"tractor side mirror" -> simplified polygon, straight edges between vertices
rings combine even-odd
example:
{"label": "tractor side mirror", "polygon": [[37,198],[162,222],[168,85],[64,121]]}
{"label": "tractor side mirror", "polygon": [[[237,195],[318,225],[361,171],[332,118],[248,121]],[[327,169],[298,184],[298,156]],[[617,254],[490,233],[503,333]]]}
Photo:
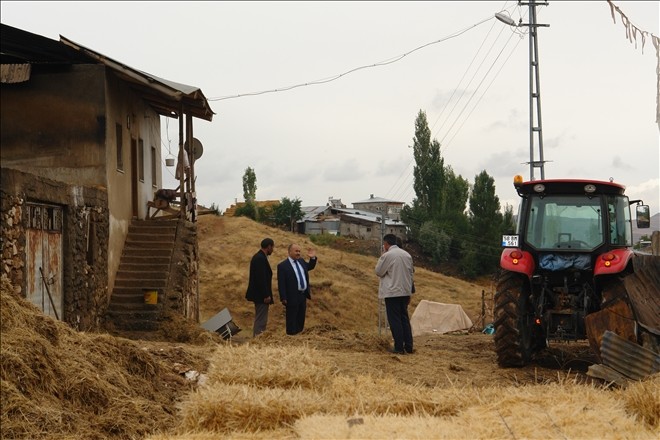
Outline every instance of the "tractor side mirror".
{"label": "tractor side mirror", "polygon": [[636,215],[637,227],[641,229],[642,228],[650,228],[650,209],[648,205],[636,205]]}

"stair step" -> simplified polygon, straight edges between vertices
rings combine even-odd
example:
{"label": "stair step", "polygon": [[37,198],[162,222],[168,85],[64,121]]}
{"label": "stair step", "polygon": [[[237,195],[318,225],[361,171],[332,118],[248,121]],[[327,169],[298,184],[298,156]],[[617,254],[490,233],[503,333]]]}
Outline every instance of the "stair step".
{"label": "stair step", "polygon": [[168,224],[153,224],[149,223],[144,225],[138,224],[133,224],[129,225],[129,233],[140,231],[140,232],[147,231],[151,231],[154,233],[175,233],[176,229],[176,225]]}
{"label": "stair step", "polygon": [[108,314],[120,317],[130,317],[136,319],[157,319],[160,315],[160,309],[157,304],[144,304],[142,308],[133,304],[111,304],[108,308]]}
{"label": "stair step", "polygon": [[162,242],[160,241],[173,242],[175,239],[175,233],[168,234],[162,233],[149,233],[141,231],[135,232],[129,232],[127,238],[132,240],[145,241],[149,241]]}
{"label": "stair step", "polygon": [[120,270],[117,274],[115,280],[162,280],[166,279],[168,275],[168,271],[162,271],[140,270],[136,271]]}
{"label": "stair step", "polygon": [[166,280],[162,279],[130,280],[125,280],[119,279],[115,281],[115,287],[130,287],[142,289],[155,289],[153,290],[161,289],[166,287]]}
{"label": "stair step", "polygon": [[169,262],[156,264],[152,263],[151,260],[146,259],[141,262],[124,262],[122,258],[122,261],[119,267],[118,272],[135,272],[148,271],[150,272],[155,271],[167,273],[170,267]]}
{"label": "stair step", "polygon": [[141,241],[135,240],[129,237],[126,241],[125,245],[125,249],[167,249],[171,250],[173,247],[173,242],[153,241]]}
{"label": "stair step", "polygon": [[139,297],[133,296],[120,296],[114,298],[108,307],[108,312],[117,313],[124,313],[128,314],[137,313],[146,313],[150,315],[157,311],[158,304],[144,304],[144,297],[140,296]]}
{"label": "stair step", "polygon": [[114,301],[115,296],[119,294],[119,297],[126,296],[133,296],[143,298],[146,291],[155,290],[162,294],[163,289],[157,288],[144,288],[132,286],[115,286],[113,290],[111,298],[111,302]]}
{"label": "stair step", "polygon": [[140,266],[142,265],[165,266],[169,267],[170,261],[170,256],[161,256],[157,257],[152,255],[148,255],[143,256],[137,255],[133,256],[123,255],[122,256],[120,264],[120,270],[122,264]]}
{"label": "stair step", "polygon": [[133,247],[125,247],[122,255],[122,259],[125,257],[165,257],[169,259],[172,253],[172,247],[168,248],[154,249],[149,249]]}
{"label": "stair step", "polygon": [[119,291],[115,289],[113,293],[111,298],[110,307],[114,305],[125,304],[133,304],[131,305],[140,304],[144,304],[144,294],[142,291],[136,292],[136,290],[132,289],[129,291]]}

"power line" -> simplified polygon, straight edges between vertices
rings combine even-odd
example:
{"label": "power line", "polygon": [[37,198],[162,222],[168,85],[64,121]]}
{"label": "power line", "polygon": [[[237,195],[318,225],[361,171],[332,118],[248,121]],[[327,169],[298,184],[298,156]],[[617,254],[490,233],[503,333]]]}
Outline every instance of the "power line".
{"label": "power line", "polygon": [[504,66],[515,51],[515,50],[522,40],[518,40],[515,46],[499,69],[493,77],[488,85],[476,103],[472,108],[466,117],[456,131],[453,136],[449,140],[445,146],[445,151],[456,136],[460,131],[465,123],[469,119],[471,115],[477,107],[501,71]]}
{"label": "power line", "polygon": [[[441,140],[441,144],[458,121],[461,116],[476,94],[502,54],[504,50],[509,43],[511,39],[514,34],[512,33],[509,38],[496,57],[471,95],[452,124],[447,130],[447,132]],[[447,146],[445,146],[446,151]],[[517,47],[517,45],[513,48]]]}
{"label": "power line", "polygon": [[453,91],[450,97],[445,104],[439,114],[435,121],[431,127],[431,131],[432,131],[447,107],[452,100],[457,91],[461,85],[464,79],[480,52],[487,40],[491,32],[495,25],[494,21],[493,24],[484,38],[481,44],[477,50],[474,56]]}
{"label": "power line", "polygon": [[[502,54],[504,50],[511,40],[511,39],[514,34],[512,33],[482,78],[472,94],[461,110],[459,114],[451,125],[442,139],[443,142],[451,130],[458,121],[482,85]],[[450,141],[453,139],[460,130],[465,122],[469,117],[481,100],[490,86],[510,57],[513,52],[513,50],[506,59],[496,74],[493,79],[477,102],[453,136]],[[405,195],[407,197],[413,189],[409,188]],[[446,152],[446,150],[449,144],[443,146]],[[514,48],[515,49],[521,40],[520,39]],[[425,172],[424,168],[421,172]]]}
{"label": "power line", "polygon": [[[492,31],[494,24],[489,30],[481,44],[477,50],[475,54],[463,75],[459,81],[448,101],[446,102],[431,129],[432,131],[435,126],[444,112],[447,107],[452,100],[458,89],[472,66],[474,62],[477,58]],[[493,43],[490,47],[487,52],[484,56],[483,61],[479,65],[467,86],[471,84],[484,62],[488,56],[493,50],[495,44],[499,38],[502,33],[501,30]],[[520,6],[515,4],[507,8],[506,5],[507,1],[506,0],[502,6],[502,11],[503,11],[510,15],[509,11],[506,9],[516,8],[520,9]],[[461,99],[465,92],[464,90],[460,96],[455,103],[447,118],[448,119],[451,114],[458,103]],[[496,58],[482,80],[481,79],[480,86],[485,79],[488,74],[499,57],[499,54],[497,59]],[[411,188],[407,188],[407,191],[404,187],[403,198],[410,196]],[[456,120],[449,129],[454,126],[456,122],[460,117],[464,111],[460,111],[462,112],[457,116]],[[413,159],[412,158],[404,170],[404,172],[409,169]],[[414,168],[410,172],[410,174],[406,178],[406,183],[411,178]],[[469,117],[476,106],[480,102],[484,95],[483,94],[473,109],[468,115]],[[447,121],[445,120],[441,126],[436,132],[437,133]],[[511,38],[510,36],[504,46],[505,48]],[[459,132],[465,122],[465,121],[458,128]],[[508,56],[504,63],[507,62],[511,55]],[[514,33],[518,33],[520,31],[514,30]],[[401,176],[398,177],[397,182],[401,179]],[[475,91],[472,96],[477,92],[478,88]],[[396,195],[400,194],[398,189]],[[458,131],[454,134],[454,138],[458,132]],[[491,86],[489,85],[486,91]],[[443,148],[447,146],[442,145]],[[500,67],[500,71],[503,66]],[[393,187],[396,185],[396,181]],[[470,100],[473,98],[471,96]],[[468,101],[468,105],[469,103],[471,101]],[[517,43],[516,46],[517,48]],[[501,55],[501,50],[500,53]],[[492,80],[491,83],[492,85]],[[452,139],[453,141],[453,136]]]}
{"label": "power line", "polygon": [[438,40],[427,43],[417,47],[405,53],[383,61],[374,64],[357,67],[340,74],[326,78],[281,88],[268,90],[257,92],[251,92],[242,94],[206,99],[209,101],[218,101],[249,96],[255,96],[270,93],[288,91],[296,88],[327,83],[334,81],[354,72],[365,69],[384,66],[392,64],[417,51],[432,45],[438,44],[459,36],[494,18],[494,16],[490,16],[468,27],[442,38]]}

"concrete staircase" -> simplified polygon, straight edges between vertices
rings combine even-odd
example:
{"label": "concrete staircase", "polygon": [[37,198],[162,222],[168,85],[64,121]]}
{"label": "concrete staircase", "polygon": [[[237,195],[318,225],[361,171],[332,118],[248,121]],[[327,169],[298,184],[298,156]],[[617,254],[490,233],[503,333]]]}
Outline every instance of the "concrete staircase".
{"label": "concrete staircase", "polygon": [[[158,325],[169,277],[170,267],[175,241],[177,220],[133,220],[129,228],[107,313],[108,318],[116,330],[155,330]],[[145,299],[145,292],[158,290],[158,300],[156,304],[146,304]]]}

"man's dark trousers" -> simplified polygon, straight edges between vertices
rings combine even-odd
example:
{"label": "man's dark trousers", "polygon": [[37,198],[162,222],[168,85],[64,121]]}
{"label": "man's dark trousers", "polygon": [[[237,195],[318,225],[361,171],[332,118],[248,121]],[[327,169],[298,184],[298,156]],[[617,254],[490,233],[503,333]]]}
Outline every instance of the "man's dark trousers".
{"label": "man's dark trousers", "polygon": [[262,333],[266,330],[268,318],[268,313],[270,304],[262,303],[255,302],[255,315],[253,332],[253,336],[256,336]]}
{"label": "man's dark trousers", "polygon": [[407,308],[410,300],[410,296],[401,296],[397,297],[389,297],[385,298],[386,312],[389,325],[394,341],[394,351],[401,352],[405,351],[409,353],[413,352],[413,340],[411,327]]}
{"label": "man's dark trousers", "polygon": [[306,312],[306,297],[303,291],[296,294],[289,294],[286,306],[286,333],[289,335],[294,335],[301,332],[304,328]]}

